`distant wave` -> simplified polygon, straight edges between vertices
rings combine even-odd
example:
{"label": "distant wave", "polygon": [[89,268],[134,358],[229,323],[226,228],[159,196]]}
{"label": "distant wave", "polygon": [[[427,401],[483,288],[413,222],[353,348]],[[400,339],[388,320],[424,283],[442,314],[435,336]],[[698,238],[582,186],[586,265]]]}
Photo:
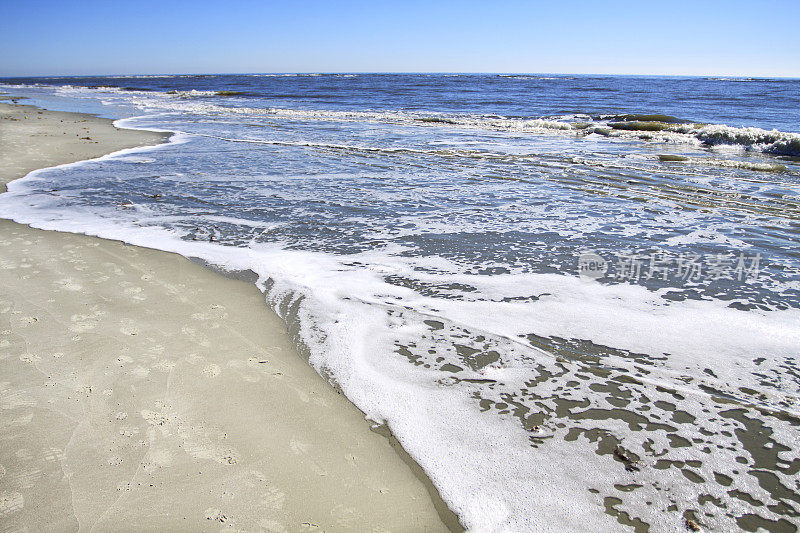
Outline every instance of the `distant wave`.
{"label": "distant wave", "polygon": [[614,115],[590,122],[582,122],[553,118],[517,118],[494,116],[423,114],[390,111],[386,112],[314,110],[299,110],[280,108],[259,109],[255,108],[232,108],[217,106],[193,108],[192,112],[263,114],[279,117],[323,120],[360,121],[402,123],[433,127],[454,127],[540,134],[561,134],[584,135],[597,134],[608,137],[633,138],[658,142],[683,143],[706,146],[731,145],[744,150],[776,155],[800,156],[800,134],[758,128],[696,123],[665,115]]}
{"label": "distant wave", "polygon": [[573,80],[578,78],[571,76],[550,76],[534,75],[512,74],[498,74],[497,76],[501,78],[515,79],[538,80]]}
{"label": "distant wave", "polygon": [[686,163],[724,167],[767,172],[782,172],[787,170],[787,166],[779,164],[745,161],[726,159],[689,157],[677,155],[666,154],[657,156],[659,161],[667,163]]}
{"label": "distant wave", "polygon": [[770,82],[777,81],[772,79],[766,78],[744,77],[705,77],[704,79],[708,81],[716,81],[739,82]]}
{"label": "distant wave", "polygon": [[252,77],[325,77],[348,78],[353,78],[358,76],[358,74],[332,73],[260,73],[256,74],[248,74],[243,76]]}
{"label": "distant wave", "polygon": [[222,96],[226,97],[241,96],[249,96],[255,94],[247,91],[223,90],[207,91],[191,90],[187,91],[173,90],[164,94],[175,95],[183,97],[207,97]]}
{"label": "distant wave", "polygon": [[[395,111],[350,111],[315,109],[264,108],[219,105],[201,100],[214,97],[221,99],[233,96],[247,96],[245,91],[197,90],[161,92],[131,87],[92,87],[64,85],[58,91],[104,91],[124,94],[133,98],[133,103],[141,107],[201,114],[267,115],[278,118],[357,122],[371,122],[414,125],[422,127],[452,127],[537,134],[575,135],[579,136],[594,135],[652,142],[684,143],[700,146],[729,146],[748,151],[787,156],[800,156],[800,134],[752,127],[738,127],[721,124],[705,124],[664,114],[624,114],[589,116],[574,115],[536,118]],[[318,74],[292,74],[292,76],[315,76]]]}

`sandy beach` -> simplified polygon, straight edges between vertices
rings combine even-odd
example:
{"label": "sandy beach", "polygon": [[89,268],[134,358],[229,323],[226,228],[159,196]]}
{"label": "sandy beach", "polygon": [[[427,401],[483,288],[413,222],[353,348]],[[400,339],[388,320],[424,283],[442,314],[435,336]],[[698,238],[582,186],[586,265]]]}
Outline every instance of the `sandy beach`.
{"label": "sandy beach", "polygon": [[[427,482],[399,455],[387,438],[371,430],[361,413],[331,387],[296,353],[279,318],[271,312],[254,284],[223,277],[180,256],[85,236],[43,231],[4,220],[0,222],[0,531],[220,530],[283,531],[447,531]],[[95,157],[120,149],[163,142],[161,134],[113,128],[112,122],[86,115],[52,112],[25,106],[0,104],[0,188],[34,169]],[[453,515],[442,512],[452,528]]]}

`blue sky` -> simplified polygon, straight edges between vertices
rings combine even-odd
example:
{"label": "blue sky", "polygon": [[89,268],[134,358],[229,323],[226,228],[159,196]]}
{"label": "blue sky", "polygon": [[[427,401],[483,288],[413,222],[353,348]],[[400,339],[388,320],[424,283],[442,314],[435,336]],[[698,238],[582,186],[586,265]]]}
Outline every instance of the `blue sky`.
{"label": "blue sky", "polygon": [[800,77],[800,0],[729,1],[601,1],[558,0],[550,2],[480,1],[303,1],[283,2],[232,0],[161,0],[157,1],[91,0],[0,0],[0,76],[104,74],[275,72],[524,72],[781,76]]}

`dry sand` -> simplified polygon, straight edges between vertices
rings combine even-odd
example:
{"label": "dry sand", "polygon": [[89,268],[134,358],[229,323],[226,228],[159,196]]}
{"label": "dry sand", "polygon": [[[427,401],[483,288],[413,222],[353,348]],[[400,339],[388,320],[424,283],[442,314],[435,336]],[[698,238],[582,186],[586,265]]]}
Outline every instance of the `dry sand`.
{"label": "dry sand", "polygon": [[[278,317],[268,310],[261,295],[253,284],[225,278],[180,256],[80,235],[41,231],[0,220],[0,531],[220,530],[229,528],[251,531],[446,531],[427,485],[382,436],[370,430],[362,414],[313,371],[295,352]],[[42,111],[31,107],[0,104],[0,186],[37,168],[94,157],[123,148],[160,142],[162,135],[114,128],[110,122],[90,116]],[[439,508],[452,528],[454,517]]]}

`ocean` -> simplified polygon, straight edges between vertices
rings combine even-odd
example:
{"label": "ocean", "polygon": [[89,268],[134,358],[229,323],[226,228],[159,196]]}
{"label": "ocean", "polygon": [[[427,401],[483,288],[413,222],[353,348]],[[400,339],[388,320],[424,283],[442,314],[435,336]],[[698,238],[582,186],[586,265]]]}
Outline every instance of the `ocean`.
{"label": "ocean", "polygon": [[376,425],[386,426],[427,474],[464,525],[478,531],[599,530],[675,531],[695,524],[711,530],[796,531],[800,519],[800,79],[463,74],[256,74],[0,79],[0,89],[47,109],[88,112],[115,119],[120,127],[175,132],[168,143],[30,173],[0,197],[0,216],[36,227],[89,234],[179,253],[228,274],[252,278],[265,295],[265,302],[282,317],[301,354]]}

